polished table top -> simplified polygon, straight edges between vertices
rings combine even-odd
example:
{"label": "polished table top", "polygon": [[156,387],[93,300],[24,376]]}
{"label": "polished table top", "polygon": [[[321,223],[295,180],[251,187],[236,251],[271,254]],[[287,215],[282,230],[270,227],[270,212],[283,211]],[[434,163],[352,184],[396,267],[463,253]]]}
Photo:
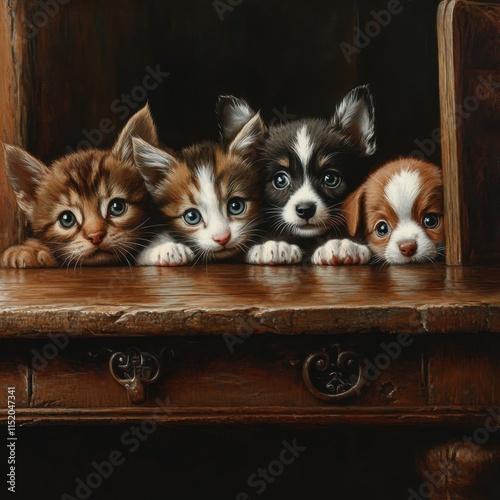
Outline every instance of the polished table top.
{"label": "polished table top", "polygon": [[25,270],[0,269],[0,335],[4,337],[34,337],[51,332],[66,332],[76,336],[123,335],[175,335],[233,333],[251,323],[253,333],[296,334],[405,331],[413,333],[464,332],[500,332],[500,267],[448,267],[441,264],[385,267],[370,266],[340,267],[306,266],[255,266],[231,264],[215,264],[206,266],[167,268],[94,268]]}

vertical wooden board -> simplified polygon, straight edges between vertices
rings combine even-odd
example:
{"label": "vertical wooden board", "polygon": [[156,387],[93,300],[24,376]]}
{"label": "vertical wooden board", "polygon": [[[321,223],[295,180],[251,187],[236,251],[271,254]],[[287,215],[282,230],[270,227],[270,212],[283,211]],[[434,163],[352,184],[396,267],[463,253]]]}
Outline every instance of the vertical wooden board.
{"label": "vertical wooden board", "polygon": [[441,130],[442,167],[443,171],[444,201],[446,242],[446,262],[450,265],[460,265],[462,261],[462,215],[464,208],[461,180],[462,176],[460,156],[461,146],[461,137],[457,127],[455,102],[460,88],[456,80],[457,73],[460,63],[454,44],[455,39],[454,26],[455,9],[457,0],[445,0],[439,5],[437,24],[438,40],[439,73],[440,95]]}
{"label": "vertical wooden board", "polygon": [[500,147],[497,142],[500,131],[500,109],[498,104],[500,93],[500,6],[497,2],[482,3],[459,0],[442,1],[438,18],[443,166],[447,231],[447,263],[451,265],[497,262],[500,255],[500,206],[497,195],[500,182]]}
{"label": "vertical wooden board", "polygon": [[7,389],[13,387],[15,390],[15,402],[16,408],[24,408],[29,407],[30,390],[29,389],[30,383],[29,379],[30,373],[26,363],[25,351],[18,347],[20,343],[5,342],[0,353],[0,410],[5,410],[7,405]]}
{"label": "vertical wooden board", "polygon": [[[22,22],[24,18],[24,7],[27,2],[19,0],[13,0],[12,2],[0,2],[0,142],[24,146],[26,137],[26,124],[25,115],[27,107],[24,91],[21,81],[22,74],[28,62],[25,57],[25,52],[27,40],[21,36]],[[3,143],[0,148],[0,251],[18,242],[22,236],[23,228],[23,221],[17,208],[16,202],[5,175]]]}

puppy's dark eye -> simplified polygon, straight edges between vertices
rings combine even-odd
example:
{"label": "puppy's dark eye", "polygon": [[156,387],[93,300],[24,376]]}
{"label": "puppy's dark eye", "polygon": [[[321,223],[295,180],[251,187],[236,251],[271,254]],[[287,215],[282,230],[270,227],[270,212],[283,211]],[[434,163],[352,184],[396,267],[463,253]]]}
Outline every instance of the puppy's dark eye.
{"label": "puppy's dark eye", "polygon": [[381,237],[385,237],[389,235],[391,231],[391,229],[389,225],[386,221],[381,221],[379,222],[378,222],[375,228],[377,235]]}
{"label": "puppy's dark eye", "polygon": [[431,229],[435,229],[439,226],[440,220],[439,215],[432,213],[430,213],[423,216],[422,222],[425,228]]}
{"label": "puppy's dark eye", "polygon": [[126,212],[127,208],[127,204],[124,200],[120,199],[116,198],[118,199],[114,199],[109,203],[108,212],[111,216],[116,217],[123,215]]}
{"label": "puppy's dark eye", "polygon": [[287,173],[281,171],[276,174],[275,175],[273,179],[273,184],[276,189],[281,189],[279,190],[286,188],[290,183],[290,179]]}
{"label": "puppy's dark eye", "polygon": [[60,224],[63,228],[68,229],[76,225],[77,221],[75,215],[70,211],[65,211],[60,214],[58,220]]}
{"label": "puppy's dark eye", "polygon": [[195,209],[189,209],[184,213],[183,218],[187,224],[192,225],[196,225],[200,223],[202,219],[201,215],[199,211]]}
{"label": "puppy's dark eye", "polygon": [[233,215],[238,216],[236,215],[240,215],[244,212],[245,208],[245,203],[242,199],[238,198],[234,198],[228,201],[228,212]]}
{"label": "puppy's dark eye", "polygon": [[329,188],[334,188],[338,187],[341,183],[342,179],[337,173],[333,172],[327,172],[324,177],[323,181],[325,185]]}

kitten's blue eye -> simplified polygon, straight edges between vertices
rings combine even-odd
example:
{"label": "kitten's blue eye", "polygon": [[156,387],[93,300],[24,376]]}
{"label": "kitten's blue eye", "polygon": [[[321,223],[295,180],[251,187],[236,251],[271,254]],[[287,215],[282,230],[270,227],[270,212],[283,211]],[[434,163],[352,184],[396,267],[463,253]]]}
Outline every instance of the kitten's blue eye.
{"label": "kitten's blue eye", "polygon": [[425,214],[422,221],[424,226],[425,227],[429,229],[434,229],[438,227],[440,221],[439,216],[439,215],[434,213]]}
{"label": "kitten's blue eye", "polygon": [[273,184],[276,189],[281,189],[279,190],[286,188],[290,183],[290,179],[287,173],[286,173],[282,171],[275,174],[275,175],[273,179]]}
{"label": "kitten's blue eye", "polygon": [[75,215],[70,211],[65,211],[60,214],[60,215],[58,219],[60,224],[63,228],[68,229],[74,226],[77,222]]}
{"label": "kitten's blue eye", "polygon": [[113,199],[109,204],[108,211],[110,215],[115,217],[123,215],[126,212],[127,208],[127,204],[124,200],[120,199],[116,198],[118,199]]}
{"label": "kitten's blue eye", "polygon": [[389,235],[391,231],[391,229],[389,225],[386,221],[381,221],[376,225],[375,229],[377,234],[381,237],[385,237]]}
{"label": "kitten's blue eye", "polygon": [[200,223],[202,219],[201,215],[199,211],[195,209],[189,209],[184,213],[183,217],[186,223],[190,225],[196,225]]}
{"label": "kitten's blue eye", "polygon": [[337,173],[333,172],[327,172],[324,177],[323,181],[325,185],[329,188],[334,188],[338,187],[341,183],[342,179]]}
{"label": "kitten's blue eye", "polygon": [[235,215],[235,216],[240,215],[244,212],[245,208],[245,203],[242,199],[238,198],[234,198],[228,201],[228,210],[230,214]]}

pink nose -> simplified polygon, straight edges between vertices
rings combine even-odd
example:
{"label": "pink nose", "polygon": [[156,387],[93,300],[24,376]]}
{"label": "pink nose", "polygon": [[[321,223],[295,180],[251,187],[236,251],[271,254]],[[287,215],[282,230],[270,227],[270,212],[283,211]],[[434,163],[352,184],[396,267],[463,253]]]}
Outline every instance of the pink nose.
{"label": "pink nose", "polygon": [[230,241],[231,237],[231,233],[229,232],[225,233],[213,236],[212,239],[217,243],[222,246],[224,246]]}
{"label": "pink nose", "polygon": [[408,240],[410,241],[406,241],[399,243],[399,248],[402,254],[407,257],[412,257],[410,256],[416,255],[415,254],[417,250],[417,245],[416,241],[412,240]]}
{"label": "pink nose", "polygon": [[98,245],[101,244],[103,240],[106,235],[106,231],[99,231],[97,232],[91,233],[87,235],[87,239],[93,243],[94,245]]}

